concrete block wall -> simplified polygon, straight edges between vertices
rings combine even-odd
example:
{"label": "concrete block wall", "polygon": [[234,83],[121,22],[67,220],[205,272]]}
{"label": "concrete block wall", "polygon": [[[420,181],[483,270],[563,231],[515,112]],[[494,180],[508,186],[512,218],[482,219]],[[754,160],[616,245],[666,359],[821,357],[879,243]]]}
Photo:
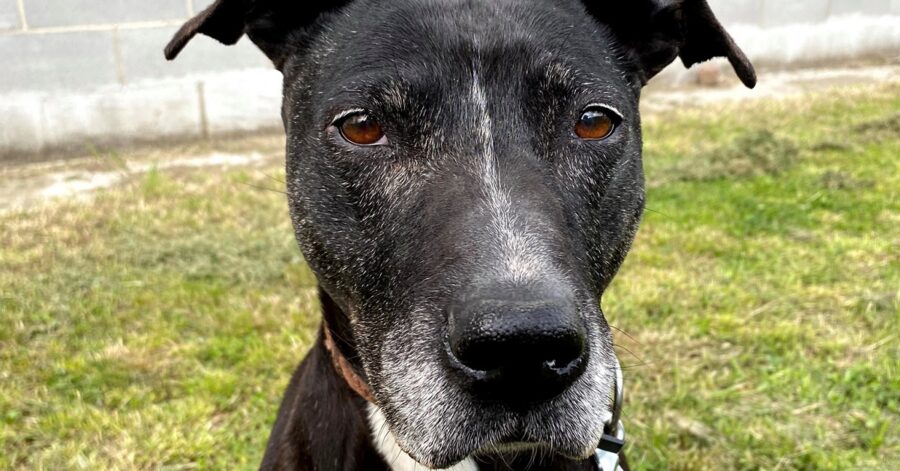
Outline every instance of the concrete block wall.
{"label": "concrete block wall", "polygon": [[280,129],[281,76],[247,38],[228,48],[204,36],[198,36],[174,62],[164,60],[163,48],[180,25],[213,0],[0,0],[0,137],[0,156],[47,153],[59,150],[77,152],[100,146],[174,139],[208,138],[235,133]]}
{"label": "concrete block wall", "polygon": [[[161,50],[182,22],[210,4],[210,0],[0,0],[0,156],[27,153],[48,153],[66,147],[79,150],[89,146],[177,138],[209,138],[240,132],[280,129],[281,78],[268,61],[246,38],[233,47],[225,47],[204,36],[198,36],[175,62],[165,62]],[[711,6],[752,60],[772,64],[834,60],[868,54],[896,55],[900,49],[900,0],[710,0]],[[675,71],[668,77],[684,77]]]}
{"label": "concrete block wall", "polygon": [[890,15],[900,15],[900,0],[796,0],[792,1],[778,0],[708,0],[710,5],[720,19],[726,24],[750,24],[766,28],[795,24],[824,22],[830,18],[846,15],[867,15],[871,16]]}
{"label": "concrete block wall", "polygon": [[[711,7],[742,49],[758,68],[768,69],[784,67],[813,66],[844,61],[873,60],[895,62],[900,61],[900,0],[709,0]],[[660,80],[674,83],[696,81],[697,67],[689,72],[677,62],[660,76]],[[730,70],[725,60],[718,60],[714,62],[725,71]]]}

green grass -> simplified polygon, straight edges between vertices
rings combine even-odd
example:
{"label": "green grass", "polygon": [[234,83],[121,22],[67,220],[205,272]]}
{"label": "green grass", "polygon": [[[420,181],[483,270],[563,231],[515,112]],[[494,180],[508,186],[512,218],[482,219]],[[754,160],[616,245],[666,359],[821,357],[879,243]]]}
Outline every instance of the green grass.
{"label": "green grass", "polygon": [[[900,465],[900,194],[900,85],[838,91],[786,102],[773,101],[683,110],[646,118],[648,211],[631,255],[602,303],[611,323],[631,335],[617,335],[627,386],[626,420],[631,458],[639,469],[898,469]],[[283,195],[259,187],[279,189],[279,169],[181,173],[151,172],[122,188],[103,192],[90,201],[60,202],[0,217],[0,469],[251,469],[258,464],[284,387],[292,370],[311,343],[317,322],[313,278],[294,245]]]}

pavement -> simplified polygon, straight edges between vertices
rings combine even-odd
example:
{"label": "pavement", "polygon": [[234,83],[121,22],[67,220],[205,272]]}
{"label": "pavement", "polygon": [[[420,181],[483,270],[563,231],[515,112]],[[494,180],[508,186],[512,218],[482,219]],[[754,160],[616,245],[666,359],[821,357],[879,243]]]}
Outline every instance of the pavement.
{"label": "pavement", "polygon": [[856,67],[838,67],[776,71],[760,71],[758,85],[752,90],[742,86],[736,77],[722,77],[717,85],[709,86],[692,85],[670,86],[655,86],[652,82],[645,90],[642,100],[642,114],[646,115],[678,108],[702,106],[718,103],[772,99],[786,99],[840,87],[873,85],[890,82],[900,82],[900,64]]}
{"label": "pavement", "polygon": [[[283,135],[262,135],[222,141],[139,149],[118,153],[106,153],[35,163],[0,164],[0,213],[23,210],[62,199],[86,199],[99,190],[123,184],[153,170],[176,171],[195,171],[199,169],[245,167],[265,167],[275,165],[283,158]],[[708,80],[712,85],[648,86],[642,98],[642,115],[649,115],[687,107],[697,107],[720,103],[796,97],[837,87],[856,86],[900,81],[900,64],[860,67],[848,67],[761,72],[758,86],[752,90],[746,89],[733,77],[713,75]]]}

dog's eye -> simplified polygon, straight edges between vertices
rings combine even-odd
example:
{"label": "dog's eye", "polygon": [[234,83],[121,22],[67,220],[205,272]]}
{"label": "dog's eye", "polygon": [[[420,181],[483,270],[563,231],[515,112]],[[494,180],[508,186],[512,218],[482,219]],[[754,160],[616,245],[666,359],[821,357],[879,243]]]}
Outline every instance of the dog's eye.
{"label": "dog's eye", "polygon": [[575,132],[578,137],[589,140],[602,140],[608,138],[616,128],[619,117],[609,110],[602,107],[593,106],[585,109],[575,126]]}
{"label": "dog's eye", "polygon": [[383,145],[387,143],[386,137],[380,124],[374,119],[367,114],[361,112],[352,114],[342,119],[337,125],[341,135],[345,140],[352,144],[363,146]]}

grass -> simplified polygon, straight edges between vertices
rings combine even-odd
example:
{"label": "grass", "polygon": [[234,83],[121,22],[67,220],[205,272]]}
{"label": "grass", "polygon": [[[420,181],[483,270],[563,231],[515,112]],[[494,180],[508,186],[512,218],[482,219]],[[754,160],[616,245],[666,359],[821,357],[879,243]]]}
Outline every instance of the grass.
{"label": "grass", "polygon": [[[898,469],[900,465],[900,195],[900,84],[837,91],[796,100],[725,105],[658,114],[646,119],[648,211],[632,253],[602,303],[611,323],[629,334],[617,336],[627,384],[625,417],[631,457],[639,469]],[[258,464],[282,392],[292,370],[311,343],[317,322],[313,278],[294,245],[283,194],[277,193],[279,169],[175,173],[157,171],[87,201],[60,202],[0,217],[0,469],[250,469]]]}

